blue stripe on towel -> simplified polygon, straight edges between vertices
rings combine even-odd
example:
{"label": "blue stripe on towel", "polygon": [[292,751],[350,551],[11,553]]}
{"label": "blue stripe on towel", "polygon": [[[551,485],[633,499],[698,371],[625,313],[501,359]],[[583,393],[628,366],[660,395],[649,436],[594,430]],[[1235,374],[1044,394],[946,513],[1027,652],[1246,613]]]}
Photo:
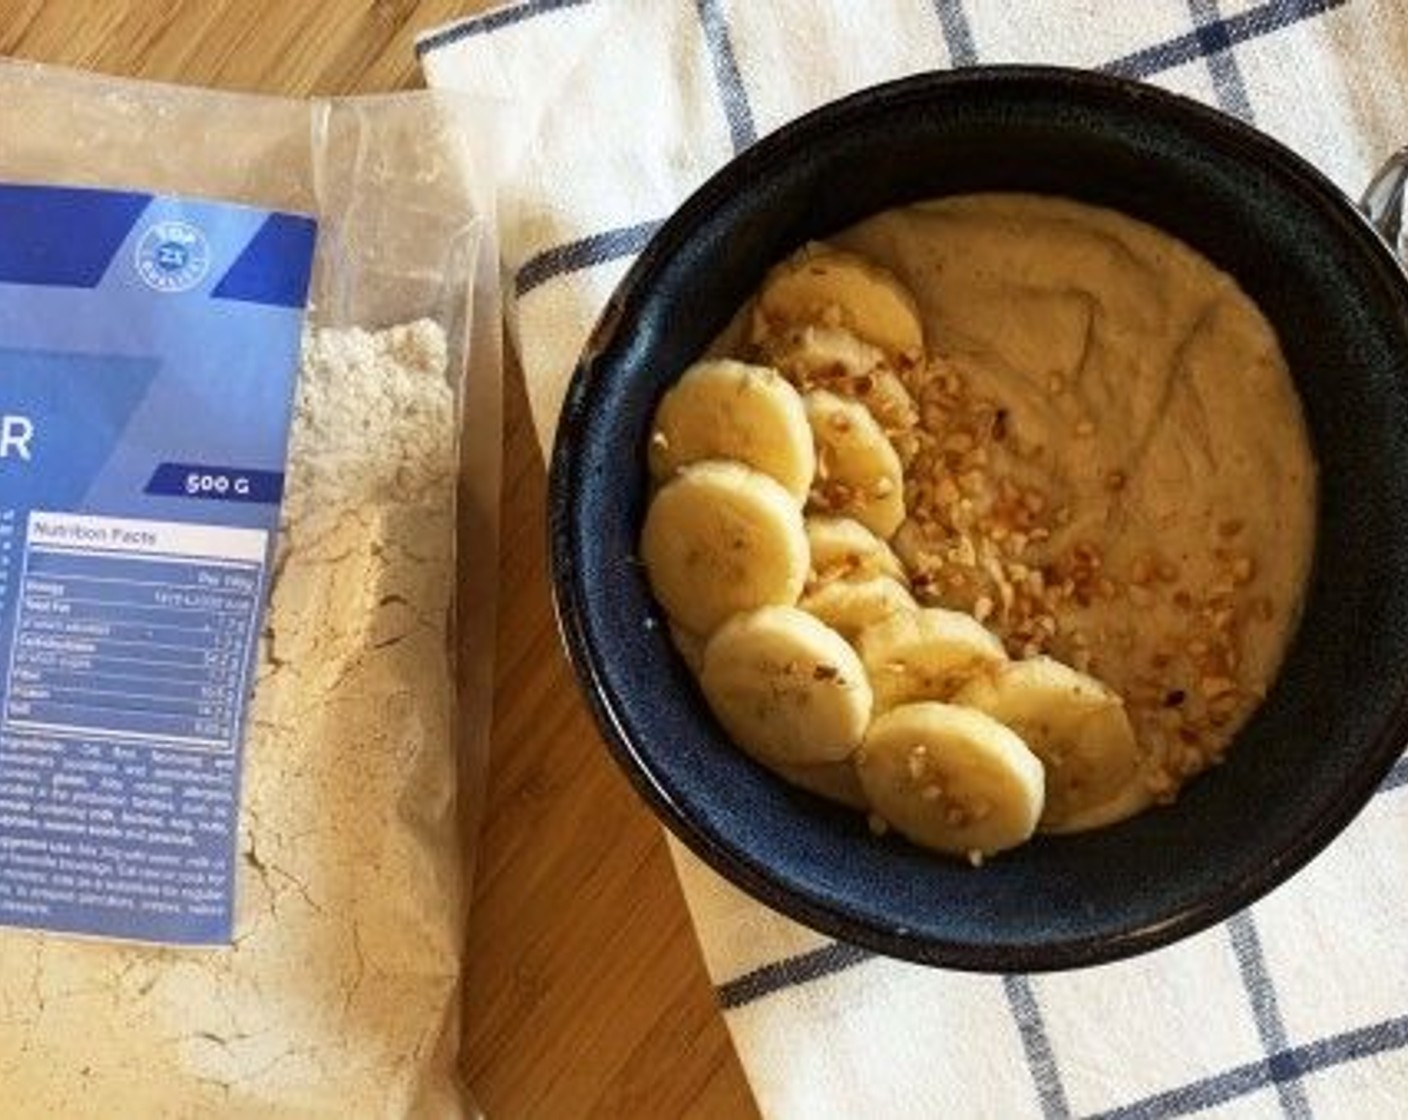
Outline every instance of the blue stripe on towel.
{"label": "blue stripe on towel", "polygon": [[934,9],[940,23],[952,66],[957,67],[971,66],[978,61],[972,30],[961,0],[933,0]]}
{"label": "blue stripe on towel", "polygon": [[[1226,923],[1232,947],[1259,1037],[1274,1073],[1280,1056],[1287,1048],[1287,1035],[1280,1013],[1275,987],[1266,964],[1255,922],[1250,912],[1245,911],[1233,917]],[[1304,1087],[1293,1072],[1288,1071],[1286,1077],[1274,1079],[1283,1114],[1290,1120],[1310,1120],[1311,1111]]]}
{"label": "blue stripe on towel", "polygon": [[875,953],[843,943],[834,942],[820,948],[760,967],[720,986],[716,990],[720,1005],[726,1011],[735,1010],[777,992],[844,971],[875,958]]}
{"label": "blue stripe on towel", "polygon": [[1071,1115],[1064,1089],[1036,994],[1029,978],[1021,975],[1006,975],[1002,981],[1007,1002],[1018,1029],[1027,1065],[1035,1084],[1044,1120],[1063,1120]]}
{"label": "blue stripe on towel", "polygon": [[662,223],[656,219],[595,234],[568,243],[557,245],[534,255],[519,269],[515,282],[516,295],[521,297],[554,278],[631,256],[640,252]]}
{"label": "blue stripe on towel", "polygon": [[1214,92],[1220,108],[1247,121],[1251,121],[1253,115],[1250,100],[1235,54],[1216,0],[1188,0],[1188,4],[1212,80]]}
{"label": "blue stripe on towel", "polygon": [[1208,55],[1209,43],[1221,50],[1260,37],[1343,6],[1349,0],[1271,0],[1266,3],[1192,32],[1122,57],[1100,67],[1103,71],[1130,78],[1146,78]]}
{"label": "blue stripe on towel", "polygon": [[1345,1032],[1278,1053],[1269,1059],[1239,1066],[1216,1075],[1091,1116],[1087,1120],[1162,1120],[1196,1113],[1253,1093],[1291,1077],[1298,1077],[1376,1055],[1408,1048],[1408,1015]]}
{"label": "blue stripe on towel", "polygon": [[471,37],[496,31],[538,16],[562,9],[583,6],[592,0],[527,0],[523,3],[495,10],[485,15],[473,17],[446,27],[419,40],[415,47],[416,56],[421,59],[436,50]]}
{"label": "blue stripe on towel", "polygon": [[721,0],[695,0],[695,4],[713,66],[725,115],[727,120],[735,153],[740,152],[756,141],[757,133],[750,104],[734,51],[731,36]]}

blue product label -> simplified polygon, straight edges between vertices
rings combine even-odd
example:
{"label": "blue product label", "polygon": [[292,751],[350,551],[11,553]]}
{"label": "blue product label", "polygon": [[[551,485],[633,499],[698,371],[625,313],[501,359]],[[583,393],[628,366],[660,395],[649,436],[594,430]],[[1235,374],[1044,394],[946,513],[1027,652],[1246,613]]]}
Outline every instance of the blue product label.
{"label": "blue product label", "polygon": [[0,925],[190,946],[227,944],[232,935],[242,729],[277,526],[301,335],[316,229],[312,219],[225,204],[125,192],[0,185]]}

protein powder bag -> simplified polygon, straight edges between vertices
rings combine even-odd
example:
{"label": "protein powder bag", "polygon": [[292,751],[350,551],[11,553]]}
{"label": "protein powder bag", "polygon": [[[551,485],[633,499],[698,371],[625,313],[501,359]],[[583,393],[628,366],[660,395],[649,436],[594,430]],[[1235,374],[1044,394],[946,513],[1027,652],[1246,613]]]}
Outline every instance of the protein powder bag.
{"label": "protein powder bag", "polygon": [[153,86],[16,63],[0,64],[0,744],[0,1110],[6,1116],[458,1116],[471,1110],[455,1074],[466,885],[489,723],[500,430],[497,280],[486,169],[460,144],[481,129],[480,108],[428,93],[308,103]]}

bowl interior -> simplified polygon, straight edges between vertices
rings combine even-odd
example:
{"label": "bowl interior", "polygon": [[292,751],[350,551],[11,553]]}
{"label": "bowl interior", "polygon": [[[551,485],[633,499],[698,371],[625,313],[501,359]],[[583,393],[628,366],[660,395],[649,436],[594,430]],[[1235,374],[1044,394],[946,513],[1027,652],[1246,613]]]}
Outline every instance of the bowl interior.
{"label": "bowl interior", "polygon": [[[1341,196],[1306,165],[1262,136],[1171,95],[1071,71],[1003,70],[920,76],[858,95],[769,137],[710,181],[663,229],[618,291],[572,385],[555,454],[551,501],[554,575],[559,609],[570,650],[610,744],[646,798],[683,839],[735,882],[799,920],[884,952],[957,968],[1038,969],[1097,962],[1148,948],[1201,928],[1257,897],[1316,853],[1356,813],[1393,761],[1404,737],[1408,639],[1408,414],[1408,299],[1397,263]],[[658,397],[704,349],[775,263],[807,239],[826,236],[886,207],[949,194],[996,190],[1050,193],[1115,208],[1174,233],[1235,276],[1276,326],[1305,407],[1320,470],[1317,551],[1302,624],[1274,689],[1219,768],[1188,786],[1176,805],[1090,835],[1040,839],[974,872],[892,839],[873,839],[862,817],[785,786],[727,744],[672,647],[635,556],[646,495],[643,450]]]}

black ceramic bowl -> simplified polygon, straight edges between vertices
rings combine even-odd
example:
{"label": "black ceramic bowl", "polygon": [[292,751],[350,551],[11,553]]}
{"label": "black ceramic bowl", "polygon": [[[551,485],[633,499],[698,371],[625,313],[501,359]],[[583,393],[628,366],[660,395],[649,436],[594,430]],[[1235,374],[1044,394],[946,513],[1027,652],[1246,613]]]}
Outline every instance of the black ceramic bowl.
{"label": "black ceramic bowl", "polygon": [[[802,923],[882,953],[964,970],[1042,970],[1087,965],[1144,951],[1193,933],[1259,898],[1324,848],[1366,802],[1401,750],[1408,721],[1408,284],[1395,258],[1353,206],[1313,168],[1265,136],[1191,102],[1145,87],[1078,71],[994,68],[919,76],[865,91],[813,113],[760,142],[714,176],[660,230],[612,298],[569,389],[553,459],[550,495],[551,565],[564,640],[610,748],[649,805],[688,846],[735,884]],[[671,643],[635,555],[647,492],[644,448],[658,397],[705,348],[776,262],[808,239],[823,237],[887,207],[954,193],[1004,190],[1049,193],[1115,208],[1177,235],[1236,277],[1276,326],[1304,404],[1320,469],[1318,539],[1303,621],[1275,687],[1218,768],[1189,785],[1177,803],[1104,831],[1038,840],[975,871],[891,838],[872,838],[861,816],[786,786],[728,744]]]}

